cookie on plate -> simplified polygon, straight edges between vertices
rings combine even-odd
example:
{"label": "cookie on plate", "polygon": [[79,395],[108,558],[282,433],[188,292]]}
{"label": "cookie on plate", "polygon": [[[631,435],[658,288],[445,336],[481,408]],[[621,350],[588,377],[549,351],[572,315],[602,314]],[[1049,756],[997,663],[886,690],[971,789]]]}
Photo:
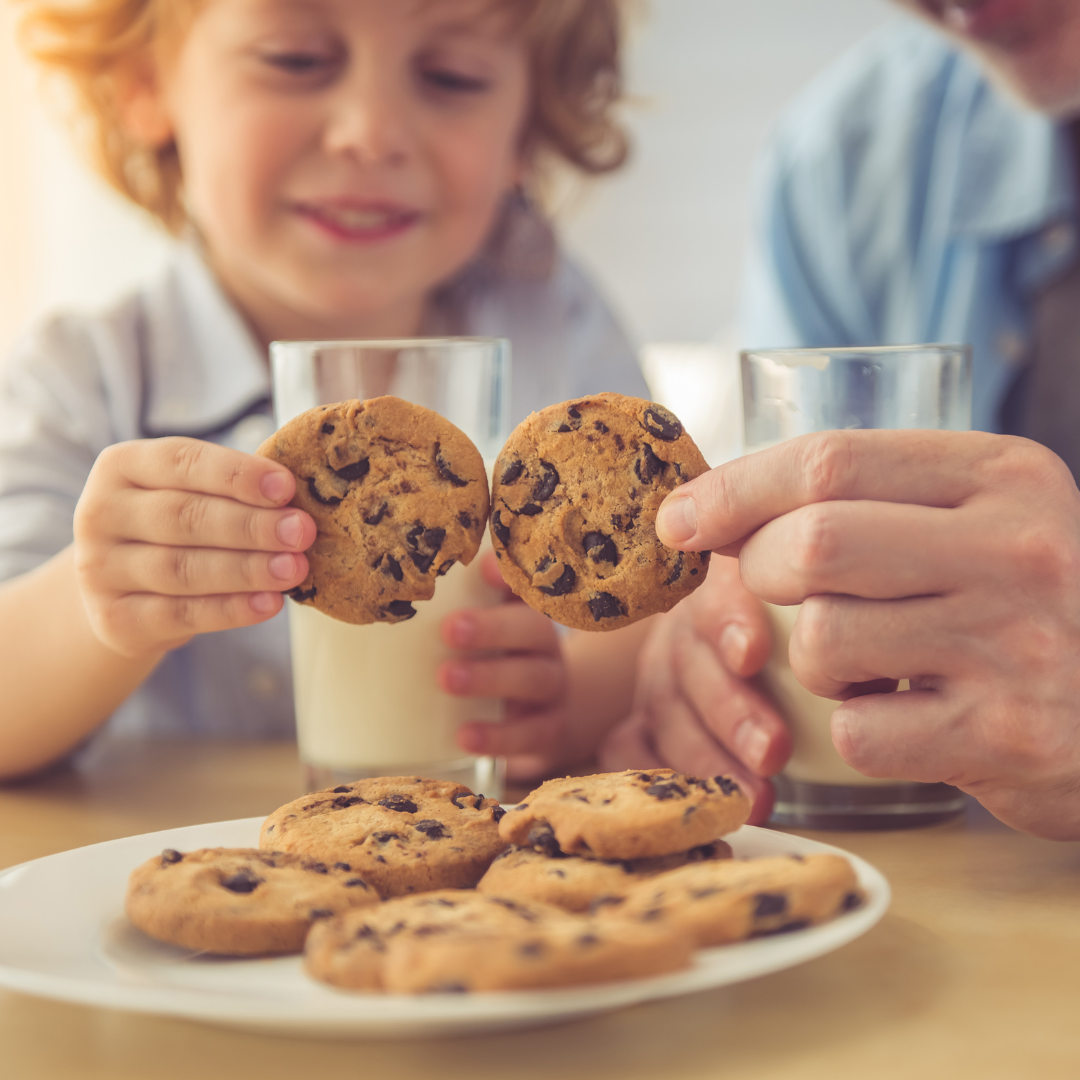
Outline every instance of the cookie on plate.
{"label": "cookie on plate", "polygon": [[384,897],[449,888],[469,888],[475,885],[495,857],[507,846],[499,835],[498,822],[505,812],[496,800],[474,794],[462,784],[416,777],[379,777],[309,794],[278,809],[263,822],[259,843],[262,848],[295,852],[327,863],[346,862]]}
{"label": "cookie on plate", "polygon": [[699,946],[721,945],[759,935],[791,931],[824,922],[859,906],[863,898],[852,865],[840,855],[824,854],[804,856],[781,856],[696,864],[677,869],[634,886],[622,901],[603,905],[604,915],[652,925],[667,924],[691,932]]}
{"label": "cookie on plate", "polygon": [[210,848],[183,853],[169,848],[136,868],[130,876],[125,901],[126,914],[135,926],[157,940],[188,949],[235,956],[299,952],[313,922],[345,911],[379,903],[378,893],[346,864],[329,865],[293,854],[246,849]]}
{"label": "cookie on plate", "polygon": [[396,993],[460,992],[568,986],[647,976],[679,970],[689,965],[692,950],[691,937],[677,927],[637,925],[629,921],[585,919],[546,905],[465,891],[445,891],[388,901],[357,918],[350,915],[318,925],[309,936],[305,951],[305,967],[314,977],[338,987]]}
{"label": "cookie on plate", "polygon": [[624,896],[630,888],[646,878],[694,862],[731,857],[731,847],[721,839],[675,855],[625,861],[588,859],[573,855],[550,856],[531,848],[520,847],[512,848],[497,857],[477,886],[478,891],[499,896],[522,897],[553,905],[572,912],[587,912],[600,900]]}
{"label": "cookie on plate", "polygon": [[411,602],[432,598],[437,578],[457,562],[469,564],[479,548],[488,514],[488,479],[479,451],[461,431],[433,411],[390,396],[317,407],[290,420],[256,451],[287,466],[297,478],[296,494],[291,504],[311,514],[318,528],[317,538],[308,552],[309,574],[288,596],[343,621],[352,623],[399,622],[416,615]]}
{"label": "cookie on plate", "polygon": [[516,428],[498,456],[493,477],[491,531],[504,578],[513,591],[528,604],[563,625],[585,630],[612,630],[671,608],[705,580],[709,553],[682,553],[664,547],[655,535],[655,515],[662,501],[674,488],[708,470],[707,463],[676,417],[655,403],[609,392],[549,407],[531,415]]}
{"label": "cookie on plate", "polygon": [[596,859],[638,859],[672,855],[710,842],[746,823],[752,803],[729,777],[698,778],[669,769],[651,769],[562,778],[545,782],[515,807],[508,809],[498,828],[506,842],[551,854],[574,854]]}

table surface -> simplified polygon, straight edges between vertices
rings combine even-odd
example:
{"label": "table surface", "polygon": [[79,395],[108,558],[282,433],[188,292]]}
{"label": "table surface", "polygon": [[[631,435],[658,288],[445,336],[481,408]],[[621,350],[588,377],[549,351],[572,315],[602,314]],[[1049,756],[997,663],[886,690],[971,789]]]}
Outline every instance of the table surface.
{"label": "table surface", "polygon": [[[884,1080],[935,1077],[1019,1080],[1080,1076],[1080,843],[1054,843],[1011,832],[973,803],[963,819],[921,830],[874,833],[806,833],[859,854],[884,872],[894,888],[893,906],[882,922],[862,938],[823,958],[752,982],[525,1033],[426,1041],[317,1041],[263,1037],[185,1022],[68,1005],[0,991],[0,1074],[13,1080],[172,1080],[178,1078],[267,1080],[323,1075],[384,1077],[388,1080],[473,1080],[506,1076],[518,1080],[695,1080],[717,1077]],[[92,770],[61,769],[34,780],[0,787],[0,868],[77,846],[153,830],[264,814],[300,793],[298,764],[292,744],[135,743],[113,747]]]}

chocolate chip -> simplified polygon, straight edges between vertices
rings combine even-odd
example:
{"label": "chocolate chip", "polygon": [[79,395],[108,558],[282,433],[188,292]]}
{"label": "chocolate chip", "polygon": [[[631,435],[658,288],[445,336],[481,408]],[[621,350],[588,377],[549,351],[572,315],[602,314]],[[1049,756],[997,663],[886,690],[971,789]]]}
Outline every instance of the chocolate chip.
{"label": "chocolate chip", "polygon": [[532,490],[532,498],[538,502],[546,501],[554,492],[560,481],[559,474],[553,465],[541,459],[540,466],[543,475],[537,481]]}
{"label": "chocolate chip", "polygon": [[519,954],[523,956],[530,956],[534,957],[539,956],[544,952],[545,947],[543,941],[529,941],[521,944],[518,949]]}
{"label": "chocolate chip", "polygon": [[521,460],[515,458],[507,467],[503,472],[501,478],[501,483],[505,485],[511,484],[517,481],[523,472],[524,466]]}
{"label": "chocolate chip", "polygon": [[587,603],[595,622],[599,622],[603,618],[612,618],[626,616],[626,610],[622,603],[614,596],[605,592],[601,592],[592,595]]}
{"label": "chocolate chip", "polygon": [[491,902],[500,906],[529,922],[535,922],[539,920],[535,913],[512,900],[501,897],[490,897]]}
{"label": "chocolate chip", "polygon": [[649,444],[644,443],[642,447],[642,457],[635,462],[634,472],[642,483],[651,483],[655,477],[663,474],[669,464],[656,456]]}
{"label": "chocolate chip", "polygon": [[162,867],[180,862],[183,858],[183,854],[174,849],[164,849],[161,854],[161,863]]}
{"label": "chocolate chip", "polygon": [[324,505],[331,506],[335,506],[341,504],[341,498],[335,496],[323,497],[318,490],[314,478],[309,477],[307,480],[308,489],[312,497],[318,502]]}
{"label": "chocolate chip", "polygon": [[381,844],[385,844],[395,839],[401,839],[401,834],[391,831],[383,831],[372,834],[374,839]]}
{"label": "chocolate chip", "polygon": [[556,562],[550,553],[544,555],[540,562],[536,565],[534,573],[537,574],[543,574]]}
{"label": "chocolate chip", "polygon": [[645,789],[645,793],[661,801],[678,798],[686,798],[687,792],[676,783],[672,781],[654,783]]}
{"label": "chocolate chip", "polygon": [[620,434],[614,433],[614,438],[617,448],[620,452],[624,450],[625,446],[624,441]]}
{"label": "chocolate chip", "polygon": [[313,909],[309,911],[309,918],[314,920],[331,917],[335,913],[330,909],[321,908],[317,909]]}
{"label": "chocolate chip", "polygon": [[450,835],[447,831],[443,823],[433,819],[426,819],[415,823],[414,827],[426,836],[431,840],[437,840],[446,838]]}
{"label": "chocolate chip", "polygon": [[351,791],[351,787],[347,785],[340,785],[340,786],[333,788],[332,792],[336,794],[345,793]]}
{"label": "chocolate chip", "polygon": [[860,895],[853,892],[848,892],[844,897],[841,904],[841,910],[845,912],[851,911],[861,906],[862,900]]}
{"label": "chocolate chip", "polygon": [[363,887],[366,891],[369,887],[366,882],[359,878],[350,878],[343,883],[345,887]]}
{"label": "chocolate chip", "polygon": [[550,825],[545,822],[537,822],[532,827],[527,837],[527,843],[536,849],[550,856],[557,856],[562,854],[561,848]]}
{"label": "chocolate chip", "polygon": [[330,434],[334,433],[335,429],[334,424],[327,422],[322,424],[321,429],[322,433],[326,434]]}
{"label": "chocolate chip", "polygon": [[755,896],[754,918],[759,918],[782,914],[787,909],[788,903],[787,898],[784,894],[760,893]]}
{"label": "chocolate chip", "polygon": [[[452,804],[460,810],[467,809],[479,809],[482,802],[482,797],[470,792],[464,792],[456,795],[451,798]],[[467,807],[463,806],[461,800],[468,799],[475,800],[474,805]]]}
{"label": "chocolate chip", "polygon": [[475,524],[474,520],[468,512],[463,511],[458,514],[458,521],[462,528],[471,529]]}
{"label": "chocolate chip", "polygon": [[374,514],[364,517],[363,521],[366,525],[373,526],[379,524],[385,515],[388,509],[388,504],[385,500]]}
{"label": "chocolate chip", "polygon": [[541,514],[543,511],[539,505],[529,503],[525,505],[519,510],[515,512],[524,516],[535,516]]}
{"label": "chocolate chip", "polygon": [[683,427],[677,418],[668,410],[654,403],[645,412],[643,418],[643,425],[650,434],[663,441],[670,442],[677,440],[683,433]]}
{"label": "chocolate chip", "polygon": [[313,585],[310,589],[305,590],[298,586],[290,590],[286,591],[285,595],[297,602],[305,602],[313,599],[317,592],[317,587]]}
{"label": "chocolate chip", "polygon": [[386,575],[390,576],[395,580],[399,582],[403,580],[403,571],[399,562],[388,554],[383,556],[381,563],[382,572]]}
{"label": "chocolate chip", "polygon": [[594,421],[594,428],[602,434],[608,433],[609,429],[607,425],[600,421]]}
{"label": "chocolate chip", "polygon": [[427,528],[421,524],[417,524],[406,536],[406,541],[411,548],[410,557],[421,573],[427,573],[431,566],[445,538],[445,530],[441,528]]}
{"label": "chocolate chip", "polygon": [[655,921],[659,919],[663,916],[663,909],[657,908],[652,908],[642,913],[641,920],[647,922]]}
{"label": "chocolate chip", "polygon": [[583,547],[594,562],[607,562],[617,566],[619,559],[618,551],[612,539],[601,532],[588,532],[583,539]]}
{"label": "chocolate chip", "polygon": [[493,821],[497,823],[505,816],[506,810],[500,806],[493,807],[492,813]]}
{"label": "chocolate chip", "polygon": [[351,865],[348,863],[339,861],[334,863],[333,866],[334,869],[341,870],[347,872],[351,871]]}
{"label": "chocolate chip", "polygon": [[566,875],[564,871],[556,868],[550,871],[550,874],[557,877],[561,879],[565,879]]}
{"label": "chocolate chip", "polygon": [[574,405],[570,405],[567,410],[569,416],[574,419],[580,419],[581,417],[580,411]]}
{"label": "chocolate chip", "polygon": [[243,868],[222,880],[221,885],[225,888],[239,894],[248,894],[254,891],[262,881],[249,868]]}
{"label": "chocolate chip", "polygon": [[717,850],[714,843],[707,843],[691,849],[687,852],[687,862],[693,862],[706,861],[715,857]]}
{"label": "chocolate chip", "polygon": [[411,932],[414,937],[424,937],[449,932],[450,927],[446,926],[430,925],[424,925],[413,928]]}
{"label": "chocolate chip", "polygon": [[413,617],[417,613],[409,601],[399,600],[392,601],[381,610],[380,617],[384,617],[388,615],[399,621],[404,621]]}
{"label": "chocolate chip", "polygon": [[664,584],[668,586],[672,585],[679,580],[682,574],[684,559],[684,553],[680,552],[676,559],[670,575],[665,579]]}
{"label": "chocolate chip", "polygon": [[690,894],[691,898],[697,900],[704,899],[710,896],[717,894],[724,890],[718,887],[704,887],[690,890]]}
{"label": "chocolate chip", "polygon": [[721,791],[725,796],[730,795],[735,792],[740,792],[741,790],[736,782],[732,779],[726,776],[717,776],[713,778]]}
{"label": "chocolate chip", "polygon": [[416,803],[404,795],[396,794],[392,794],[379,801],[379,805],[393,811],[400,812],[416,813],[418,809]]}
{"label": "chocolate chip", "polygon": [[468,485],[470,481],[462,478],[453,472],[449,462],[441,452],[440,443],[435,443],[436,465],[437,470],[441,478],[448,481],[455,487],[463,487]]}
{"label": "chocolate chip", "polygon": [[311,871],[321,874],[328,874],[328,869],[325,863],[319,862],[313,862],[308,864],[306,868]]}
{"label": "chocolate chip", "polygon": [[499,542],[505,546],[509,544],[510,540],[510,528],[501,521],[501,511],[496,511],[492,516],[492,529]]}
{"label": "chocolate chip", "polygon": [[441,563],[437,569],[436,574],[437,577],[442,577],[455,565],[456,561],[455,559],[449,559]]}
{"label": "chocolate chip", "polygon": [[562,573],[558,579],[550,586],[539,586],[538,591],[550,596],[564,596],[573,590],[577,581],[576,572],[568,565],[564,565]]}
{"label": "chocolate chip", "polygon": [[567,433],[575,430],[568,425],[564,423],[557,429],[558,433]]}
{"label": "chocolate chip", "polygon": [[362,458],[356,462],[345,466],[339,469],[333,469],[336,475],[349,482],[360,480],[367,475],[370,469],[370,463],[368,458]]}
{"label": "chocolate chip", "polygon": [[577,937],[577,943],[582,946],[589,946],[598,944],[600,940],[597,935],[591,933],[587,933]]}
{"label": "chocolate chip", "polygon": [[690,571],[690,575],[692,576],[696,576],[699,572],[700,571],[696,568],[692,568]]}
{"label": "chocolate chip", "polygon": [[344,795],[334,799],[329,806],[334,809],[342,809],[367,802],[363,798],[355,795]]}

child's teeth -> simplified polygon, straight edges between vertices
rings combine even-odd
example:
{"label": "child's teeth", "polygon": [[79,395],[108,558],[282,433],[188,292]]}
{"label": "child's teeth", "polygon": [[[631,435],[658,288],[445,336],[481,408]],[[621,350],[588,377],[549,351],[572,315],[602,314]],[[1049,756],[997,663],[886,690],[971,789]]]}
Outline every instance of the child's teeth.
{"label": "child's teeth", "polygon": [[378,212],[346,209],[333,212],[332,216],[336,218],[341,224],[349,228],[364,229],[377,228],[386,225],[389,219],[389,214]]}

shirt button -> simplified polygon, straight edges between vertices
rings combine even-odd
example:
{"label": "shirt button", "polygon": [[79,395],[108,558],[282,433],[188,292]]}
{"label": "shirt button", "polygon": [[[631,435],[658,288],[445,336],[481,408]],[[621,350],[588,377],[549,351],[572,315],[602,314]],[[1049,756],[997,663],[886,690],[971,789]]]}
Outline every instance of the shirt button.
{"label": "shirt button", "polygon": [[1072,225],[1066,222],[1057,222],[1044,229],[1040,237],[1040,243],[1046,253],[1052,256],[1061,256],[1074,245],[1074,230]]}
{"label": "shirt button", "polygon": [[271,700],[280,694],[282,689],[282,681],[277,671],[267,665],[256,665],[249,670],[247,678],[247,685],[250,693],[259,700],[264,701]]}
{"label": "shirt button", "polygon": [[1027,349],[1027,344],[1024,338],[1014,330],[1008,329],[999,333],[997,340],[997,349],[1000,355],[1011,365],[1018,365],[1026,359]]}

